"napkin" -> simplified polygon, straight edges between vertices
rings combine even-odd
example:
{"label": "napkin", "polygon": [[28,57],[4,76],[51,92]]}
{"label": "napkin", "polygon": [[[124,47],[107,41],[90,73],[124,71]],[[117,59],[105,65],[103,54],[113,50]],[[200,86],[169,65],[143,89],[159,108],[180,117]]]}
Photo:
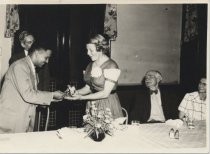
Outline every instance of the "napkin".
{"label": "napkin", "polygon": [[76,137],[76,138],[80,137],[81,138],[85,136],[86,134],[84,133],[84,129],[78,128],[73,128],[63,127],[63,128],[56,130],[56,134],[59,138],[60,139],[71,139],[72,137]]}
{"label": "napkin", "polygon": [[125,123],[126,117],[121,117],[116,119],[112,122],[113,127],[117,130],[124,130],[126,126],[127,125],[123,125],[124,121]]}
{"label": "napkin", "polygon": [[173,119],[175,120],[170,119],[165,122],[166,124],[167,125],[172,126],[178,128],[179,128],[183,125],[183,121],[179,119]]}
{"label": "napkin", "polygon": [[124,123],[126,119],[126,117],[122,117],[115,119],[113,122],[114,125],[120,125]]}

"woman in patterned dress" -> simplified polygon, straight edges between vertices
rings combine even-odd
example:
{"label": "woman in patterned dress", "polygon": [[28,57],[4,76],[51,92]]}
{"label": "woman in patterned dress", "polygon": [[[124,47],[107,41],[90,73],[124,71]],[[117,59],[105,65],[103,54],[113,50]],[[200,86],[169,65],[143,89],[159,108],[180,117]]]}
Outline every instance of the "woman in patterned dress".
{"label": "woman in patterned dress", "polygon": [[106,110],[108,107],[111,111],[112,115],[114,119],[121,117],[123,117],[123,115],[120,103],[118,96],[116,92],[117,82],[121,72],[116,62],[107,56],[106,54],[109,50],[109,46],[108,43],[102,35],[97,34],[92,38],[90,40],[86,45],[87,51],[88,56],[91,58],[92,62],[89,63],[84,74],[84,80],[86,84],[83,88],[76,90],[74,94],[71,95],[73,96],[66,96],[65,99],[72,100],[88,100],[86,107],[87,110],[91,106],[93,102],[97,108],[100,109]]}

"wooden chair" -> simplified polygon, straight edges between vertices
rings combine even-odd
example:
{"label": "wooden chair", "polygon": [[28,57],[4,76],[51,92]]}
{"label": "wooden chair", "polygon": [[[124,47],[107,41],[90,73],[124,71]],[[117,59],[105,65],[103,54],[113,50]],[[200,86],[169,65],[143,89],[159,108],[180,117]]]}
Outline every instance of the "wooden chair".
{"label": "wooden chair", "polygon": [[125,123],[127,126],[128,122],[128,113],[126,109],[122,107],[122,111],[123,111],[125,117],[126,117]]}
{"label": "wooden chair", "polygon": [[[50,111],[49,106],[44,107],[47,109],[47,116],[46,118],[45,129],[43,130],[47,131],[49,121],[49,117]],[[40,110],[42,109],[38,110],[38,124],[37,128],[38,126],[37,131],[40,131],[40,127],[41,117],[42,111]]]}

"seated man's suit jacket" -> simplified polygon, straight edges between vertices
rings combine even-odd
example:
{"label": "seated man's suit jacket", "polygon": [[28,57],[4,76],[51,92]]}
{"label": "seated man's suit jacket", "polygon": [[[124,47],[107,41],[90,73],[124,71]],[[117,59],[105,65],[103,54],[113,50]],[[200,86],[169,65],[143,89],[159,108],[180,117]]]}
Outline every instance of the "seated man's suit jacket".
{"label": "seated man's suit jacket", "polygon": [[[134,120],[138,120],[142,123],[146,123],[148,120],[150,116],[151,107],[150,94],[149,89],[145,87],[143,87],[136,91],[136,95],[134,100],[130,115],[130,121]],[[177,107],[180,102],[181,98],[176,94],[178,94],[177,90],[171,90],[174,88],[162,87],[160,86],[159,88],[161,95],[162,106],[164,114],[166,120],[169,119],[173,119],[178,118],[178,114]]]}

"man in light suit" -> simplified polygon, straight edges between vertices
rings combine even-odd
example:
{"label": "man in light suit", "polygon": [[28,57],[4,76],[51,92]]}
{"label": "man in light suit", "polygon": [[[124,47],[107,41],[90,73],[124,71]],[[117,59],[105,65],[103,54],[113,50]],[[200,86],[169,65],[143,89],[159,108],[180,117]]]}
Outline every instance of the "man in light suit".
{"label": "man in light suit", "polygon": [[34,67],[41,67],[48,62],[51,55],[51,50],[47,50],[46,48],[36,45],[31,46],[31,51],[29,55],[13,63],[9,68],[5,76],[5,81],[4,81],[0,97],[0,133],[13,133],[26,132],[33,131],[34,127],[35,115],[35,110],[37,105],[50,105],[51,101],[57,101],[62,100],[64,93],[60,91],[51,92],[45,91],[39,91],[37,88],[38,81],[36,72]]}

